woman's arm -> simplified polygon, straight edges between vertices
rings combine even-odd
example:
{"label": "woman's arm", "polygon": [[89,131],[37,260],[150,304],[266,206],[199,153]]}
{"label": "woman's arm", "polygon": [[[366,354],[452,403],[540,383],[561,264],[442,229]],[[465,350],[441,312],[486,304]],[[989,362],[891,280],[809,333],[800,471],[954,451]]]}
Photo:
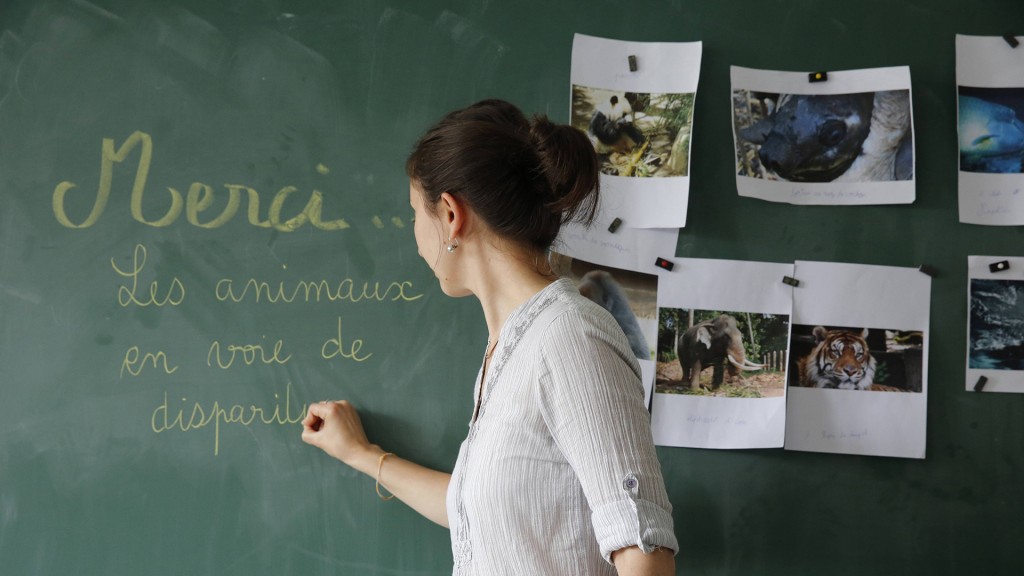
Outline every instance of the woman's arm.
{"label": "woman's arm", "polygon": [[672,511],[651,433],[651,424],[645,403],[639,366],[621,331],[608,314],[595,314],[589,318],[587,314],[564,314],[549,324],[540,351],[546,371],[539,380],[537,391],[541,413],[556,444],[575,472],[592,511],[591,520],[603,555],[611,563],[613,552],[638,546],[648,551],[658,547],[676,550],[679,545],[673,531]]}
{"label": "woman's arm", "polygon": [[675,563],[673,550],[663,548],[657,548],[647,555],[636,546],[616,550],[611,557],[619,576],[673,576],[675,572]]}
{"label": "woman's arm", "polygon": [[381,466],[381,457],[386,451],[368,441],[357,412],[348,401],[312,403],[303,424],[302,441],[319,448],[349,466],[380,481],[382,486],[426,518],[444,527],[449,527],[446,506],[446,495],[451,474],[436,471],[392,455],[385,458]]}

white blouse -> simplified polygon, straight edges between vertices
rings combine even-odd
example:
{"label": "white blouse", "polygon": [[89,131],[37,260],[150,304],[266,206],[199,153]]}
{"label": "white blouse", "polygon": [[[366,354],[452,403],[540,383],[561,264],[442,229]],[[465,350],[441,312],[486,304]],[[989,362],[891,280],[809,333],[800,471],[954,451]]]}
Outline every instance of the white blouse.
{"label": "white blouse", "polygon": [[487,373],[479,414],[462,444],[447,495],[447,509],[452,538],[455,575],[616,575],[609,556],[617,549],[637,545],[647,553],[658,546],[678,550],[668,498],[652,439],[649,416],[644,403],[639,367],[620,328],[606,310],[580,295],[571,281],[562,278],[544,289],[511,313],[502,330]]}

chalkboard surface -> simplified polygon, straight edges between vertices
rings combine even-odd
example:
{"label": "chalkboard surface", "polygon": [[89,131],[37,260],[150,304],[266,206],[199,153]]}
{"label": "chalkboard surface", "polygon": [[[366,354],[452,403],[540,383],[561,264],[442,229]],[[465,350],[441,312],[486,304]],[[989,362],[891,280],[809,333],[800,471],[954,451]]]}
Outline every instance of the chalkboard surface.
{"label": "chalkboard surface", "polygon": [[[1021,229],[966,226],[956,221],[954,34],[997,35],[1024,24],[1019,0],[926,3],[800,0],[711,2],[227,1],[7,1],[0,5],[0,506],[0,571],[4,574],[298,574],[419,575],[451,573],[449,535],[396,502],[379,502],[369,481],[300,442],[298,421],[307,402],[344,396],[362,408],[369,435],[390,451],[449,470],[470,414],[471,385],[486,335],[475,301],[446,299],[415,251],[402,161],[419,133],[446,111],[485,97],[500,97],[567,122],[569,57],[573,32],[640,41],[704,41],[704,56],[695,114],[688,227],[681,232],[676,255],[773,261],[822,260],[906,266],[929,265],[939,271],[933,285],[927,459],[921,461],[784,452],[659,449],[680,538],[679,574],[1017,574],[1023,529],[1024,397],[964,392],[967,254],[1020,255]],[[798,207],[736,197],[728,106],[729,64],[785,70],[831,70],[902,65],[911,66],[917,149],[917,202],[897,207]]]}

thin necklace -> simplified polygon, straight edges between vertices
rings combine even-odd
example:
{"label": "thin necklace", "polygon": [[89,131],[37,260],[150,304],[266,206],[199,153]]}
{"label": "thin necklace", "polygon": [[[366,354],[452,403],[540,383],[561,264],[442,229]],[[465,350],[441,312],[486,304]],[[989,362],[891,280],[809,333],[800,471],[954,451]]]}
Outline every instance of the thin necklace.
{"label": "thin necklace", "polygon": [[486,378],[487,364],[496,347],[498,341],[496,338],[492,346],[491,340],[489,338],[485,347],[484,364],[481,374],[477,396],[477,400],[473,416],[473,422],[475,422],[479,415],[484,393],[484,383]]}

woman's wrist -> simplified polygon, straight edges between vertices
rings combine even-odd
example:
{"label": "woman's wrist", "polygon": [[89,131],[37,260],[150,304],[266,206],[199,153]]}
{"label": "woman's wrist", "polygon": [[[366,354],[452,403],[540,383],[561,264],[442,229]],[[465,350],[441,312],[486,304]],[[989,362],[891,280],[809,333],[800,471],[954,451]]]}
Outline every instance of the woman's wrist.
{"label": "woman's wrist", "polygon": [[369,444],[348,464],[353,468],[371,477],[376,477],[378,473],[378,467],[380,458],[385,452],[381,447],[375,444]]}

